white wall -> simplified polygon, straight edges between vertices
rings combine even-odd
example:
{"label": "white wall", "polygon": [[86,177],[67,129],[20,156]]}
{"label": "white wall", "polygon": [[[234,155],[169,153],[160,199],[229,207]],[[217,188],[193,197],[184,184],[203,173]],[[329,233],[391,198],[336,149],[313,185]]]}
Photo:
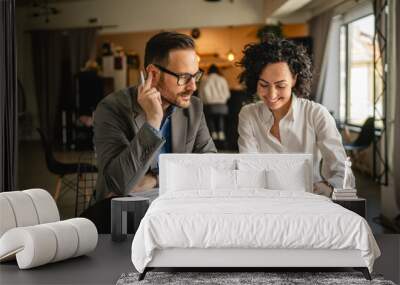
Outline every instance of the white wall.
{"label": "white wall", "polygon": [[[50,22],[46,24],[43,17],[36,18],[32,17],[28,17],[28,27],[32,29],[39,28],[55,28],[78,27],[89,26],[88,18],[98,18],[98,22],[91,25],[115,25],[118,27],[104,29],[101,33],[116,33],[138,31],[144,31],[164,29],[174,29],[185,28],[251,24],[264,22],[264,0],[224,0],[214,3],[201,0],[97,0],[87,0],[76,2],[50,3],[50,7],[55,7],[61,11],[60,14],[50,16]],[[27,14],[32,13],[32,8],[27,9]]]}

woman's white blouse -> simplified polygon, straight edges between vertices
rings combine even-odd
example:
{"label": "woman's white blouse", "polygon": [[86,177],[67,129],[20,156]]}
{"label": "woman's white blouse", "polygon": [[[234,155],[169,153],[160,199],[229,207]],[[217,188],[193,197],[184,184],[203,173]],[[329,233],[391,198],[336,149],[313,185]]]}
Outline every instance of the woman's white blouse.
{"label": "woman's white blouse", "polygon": [[281,142],[270,133],[274,120],[272,113],[263,102],[259,102],[247,105],[243,107],[239,115],[238,133],[239,133],[238,145],[240,153],[309,153],[313,154],[314,176],[314,182],[325,180],[335,187],[342,188],[343,183],[346,154],[343,147],[341,137],[336,127],[334,119],[325,107],[319,104],[303,98],[298,98],[293,95],[290,110],[279,123],[279,127]]}

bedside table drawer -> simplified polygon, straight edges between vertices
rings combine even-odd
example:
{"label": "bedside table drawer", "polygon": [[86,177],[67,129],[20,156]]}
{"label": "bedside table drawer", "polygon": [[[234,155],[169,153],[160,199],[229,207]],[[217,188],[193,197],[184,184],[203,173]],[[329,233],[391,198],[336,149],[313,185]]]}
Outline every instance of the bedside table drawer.
{"label": "bedside table drawer", "polygon": [[333,202],[338,204],[345,208],[354,212],[358,214],[364,218],[366,218],[366,199],[360,198],[352,200],[336,200],[332,199]]}

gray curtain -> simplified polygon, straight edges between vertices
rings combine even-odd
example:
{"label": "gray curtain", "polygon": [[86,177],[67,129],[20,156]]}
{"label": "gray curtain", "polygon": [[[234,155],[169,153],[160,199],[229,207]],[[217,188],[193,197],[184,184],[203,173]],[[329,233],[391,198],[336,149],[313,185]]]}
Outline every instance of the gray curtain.
{"label": "gray curtain", "polygon": [[17,127],[17,82],[16,59],[16,37],[15,14],[15,0],[4,0],[0,2],[0,67],[0,158],[0,192],[5,191],[15,191],[17,178],[17,150],[18,146]]}
{"label": "gray curtain", "polygon": [[32,50],[35,80],[36,90],[40,116],[40,126],[50,140],[54,140],[56,135],[61,132],[60,124],[61,120],[61,110],[65,110],[69,112],[75,107],[76,97],[74,76],[89,58],[94,57],[95,40],[97,28],[83,28],[77,29],[39,31],[32,31]]}
{"label": "gray curtain", "polygon": [[97,28],[87,28],[83,29],[72,29],[68,31],[69,58],[71,59],[70,64],[72,74],[76,74],[83,66],[88,59],[95,59],[95,41],[97,33]]}
{"label": "gray curtain", "polygon": [[32,52],[35,86],[39,112],[39,119],[40,127],[50,140],[53,140],[57,114],[59,111],[59,103],[61,88],[61,79],[63,56],[63,49],[65,45],[64,37],[60,31],[32,31]]}
{"label": "gray curtain", "polygon": [[394,123],[395,127],[394,134],[394,158],[393,156],[394,166],[393,172],[394,180],[394,184],[397,200],[397,204],[400,209],[400,144],[400,84],[400,4],[398,1],[395,5],[396,12],[395,14],[396,30],[395,34],[396,40],[395,44],[396,56],[396,70],[397,68],[396,77],[396,93],[395,119]]}
{"label": "gray curtain", "polygon": [[[321,74],[322,68],[323,57],[325,52],[327,39],[331,21],[333,14],[333,10],[329,10],[313,18],[309,21],[310,33],[313,40],[313,53],[312,57],[313,65],[313,82],[311,88],[311,98],[317,102],[321,103],[323,94],[317,94],[318,85],[320,80],[324,80],[323,74]],[[323,88],[320,89],[323,90]]]}
{"label": "gray curtain", "polygon": [[70,108],[68,109],[73,109],[74,111],[77,106],[77,99],[78,101],[76,86],[74,78],[84,65],[88,59],[95,59],[95,40],[97,33],[97,28],[86,28],[84,29],[72,29],[68,31],[68,47],[69,45],[70,70],[71,76],[69,77],[71,80],[70,85],[72,89],[70,95],[72,95],[70,102]]}

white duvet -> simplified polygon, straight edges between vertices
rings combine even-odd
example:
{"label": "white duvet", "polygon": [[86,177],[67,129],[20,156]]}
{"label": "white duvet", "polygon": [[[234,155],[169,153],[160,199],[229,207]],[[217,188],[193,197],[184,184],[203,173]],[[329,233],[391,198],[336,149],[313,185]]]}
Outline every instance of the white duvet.
{"label": "white duvet", "polygon": [[248,248],[299,249],[359,249],[367,267],[372,272],[374,260],[380,256],[380,251],[365,219],[354,213],[334,203],[327,198],[309,193],[296,191],[271,191],[259,189],[249,189],[239,191],[211,193],[195,191],[190,191],[166,193],[153,202],[141,222],[132,244],[132,261],[136,269],[141,273],[152,258],[155,249],[175,248]]}

